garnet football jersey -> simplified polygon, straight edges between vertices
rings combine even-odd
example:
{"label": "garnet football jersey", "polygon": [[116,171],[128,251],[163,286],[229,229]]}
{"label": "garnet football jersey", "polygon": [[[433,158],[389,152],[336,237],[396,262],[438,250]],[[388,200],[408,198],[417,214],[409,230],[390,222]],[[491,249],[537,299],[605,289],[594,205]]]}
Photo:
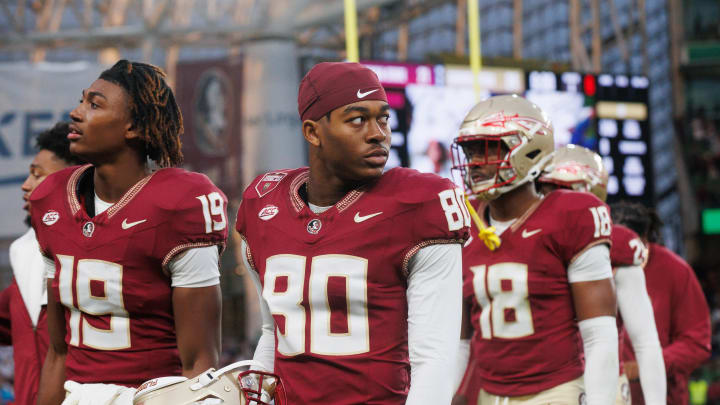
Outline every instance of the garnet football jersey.
{"label": "garnet football jersey", "polygon": [[612,245],[610,252],[610,257],[613,270],[615,270],[619,267],[632,266],[638,266],[643,267],[647,259],[647,249],[637,234],[630,229],[622,225],[617,224],[613,224],[611,237]]}
{"label": "garnet football jersey", "polygon": [[446,179],[404,168],[391,169],[373,184],[351,192],[324,213],[314,214],[298,193],[310,176],[307,168],[268,173],[257,178],[246,190],[238,214],[237,229],[248,244],[248,261],[258,274],[263,287],[263,297],[268,304],[276,325],[275,373],[281,376],[288,392],[288,403],[367,404],[404,404],[409,387],[407,284],[408,262],[419,249],[433,244],[461,243],[467,238],[469,218],[462,203],[462,192]]}
{"label": "garnet football jersey", "polygon": [[[556,190],[546,196],[532,207],[509,228],[500,235],[502,245],[491,252],[480,239],[474,238],[463,250],[464,296],[471,308],[471,319],[474,330],[471,355],[478,369],[474,374],[480,381],[480,386],[488,392],[499,396],[516,396],[533,394],[574,379],[583,374],[582,344],[578,330],[567,270],[570,262],[593,245],[610,242],[611,224],[608,207],[593,195],[567,190]],[[476,236],[477,229],[473,229],[471,235]]]}
{"label": "garnet football jersey", "polygon": [[[647,249],[637,234],[630,229],[622,225],[617,224],[613,224],[611,237],[612,245],[610,252],[611,263],[614,275],[620,267],[635,266],[643,267],[647,260]],[[623,323],[621,316],[617,316],[617,322],[619,337],[619,357],[620,374],[624,374],[623,357],[624,344],[623,343],[626,336]]]}
{"label": "garnet football jersey", "polygon": [[203,175],[173,168],[159,170],[139,181],[116,204],[92,218],[87,214],[78,194],[78,183],[84,175],[93,176],[92,165],[65,169],[50,176],[31,194],[32,220],[43,255],[55,261],[56,269],[52,285],[59,302],[66,308],[67,379],[83,383],[111,383],[134,386],[157,376],[181,374],[181,366],[178,354],[173,315],[171,279],[164,268],[175,255],[189,248],[217,245],[223,248],[227,234],[226,197]]}

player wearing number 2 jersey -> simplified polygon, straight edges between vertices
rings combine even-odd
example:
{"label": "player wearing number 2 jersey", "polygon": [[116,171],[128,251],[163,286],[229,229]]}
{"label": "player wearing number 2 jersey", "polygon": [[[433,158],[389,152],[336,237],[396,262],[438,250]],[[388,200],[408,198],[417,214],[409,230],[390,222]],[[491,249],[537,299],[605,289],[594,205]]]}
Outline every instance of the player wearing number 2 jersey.
{"label": "player wearing number 2 jersey", "polygon": [[257,178],[246,190],[238,215],[237,229],[242,236],[246,267],[257,284],[263,310],[263,333],[254,358],[283,378],[290,403],[365,404],[447,404],[452,396],[452,386],[447,376],[453,369],[459,335],[461,303],[461,244],[467,237],[469,218],[462,204],[462,194],[449,180],[399,167],[383,174],[390,143],[386,95],[373,72],[355,63],[323,63],[312,68],[300,85],[299,106],[304,135],[310,145],[310,168],[271,172]]}
{"label": "player wearing number 2 jersey", "polygon": [[[464,388],[476,385],[480,388],[478,404],[579,404],[584,397],[590,405],[609,404],[614,400],[618,366],[615,302],[608,250],[611,224],[608,207],[594,196],[570,191],[557,191],[543,198],[535,193],[533,182],[549,159],[553,148],[552,128],[546,116],[537,106],[517,96],[497,96],[480,103],[468,113],[453,146],[454,167],[460,170],[467,189],[480,199],[474,237],[479,232],[480,239],[473,239],[463,250],[463,269],[465,303],[463,337],[472,338],[470,368],[457,399],[460,403]],[[581,344],[585,350],[585,365],[581,359]],[[482,219],[489,222],[493,227],[485,229]]]}
{"label": "player wearing number 2 jersey", "polygon": [[[623,322],[619,322],[620,336],[620,348],[622,352],[623,325],[632,344],[638,354],[642,387],[649,404],[661,405],[666,403],[666,379],[661,347],[653,315],[653,309],[647,290],[643,269],[647,256],[646,248],[638,236],[631,230],[621,225],[614,224],[611,233],[612,246],[610,255],[617,292],[618,308]],[[608,175],[602,164],[602,160],[599,155],[581,146],[568,145],[554,152],[551,164],[547,166],[538,180],[544,195],[557,188],[564,188],[591,193],[604,201],[607,196]],[[631,400],[629,384],[621,363],[616,405],[629,405]]]}
{"label": "player wearing number 2 jersey", "polygon": [[[50,176],[31,194],[32,221],[42,253],[48,262],[48,326],[51,344],[41,377],[38,404],[59,404],[64,399],[63,383],[67,378],[68,399],[93,397],[93,403],[105,403],[122,391],[126,404],[133,392],[120,386],[135,387],[152,378],[163,375],[183,375],[193,377],[216,365],[219,353],[219,249],[224,246],[227,230],[226,197],[203,175],[168,167],[181,162],[179,135],[182,131],[182,117],[161,71],[152,65],[121,61],[102,74],[83,94],[80,104],[71,114],[70,150],[92,164],[65,169]],[[148,157],[164,168],[153,172],[147,165]]]}

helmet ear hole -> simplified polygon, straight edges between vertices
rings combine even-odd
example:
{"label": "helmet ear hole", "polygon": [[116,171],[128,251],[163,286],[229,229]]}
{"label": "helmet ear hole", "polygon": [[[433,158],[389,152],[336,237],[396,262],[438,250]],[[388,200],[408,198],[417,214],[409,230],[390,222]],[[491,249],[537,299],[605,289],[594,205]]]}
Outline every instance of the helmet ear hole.
{"label": "helmet ear hole", "polygon": [[531,160],[533,160],[537,155],[541,153],[541,150],[537,149],[534,150],[526,154],[526,157]]}

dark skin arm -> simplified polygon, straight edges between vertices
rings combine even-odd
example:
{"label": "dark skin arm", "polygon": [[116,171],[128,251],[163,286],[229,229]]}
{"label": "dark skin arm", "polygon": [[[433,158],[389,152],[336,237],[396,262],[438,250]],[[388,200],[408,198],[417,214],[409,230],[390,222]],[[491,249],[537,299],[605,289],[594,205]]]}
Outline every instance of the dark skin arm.
{"label": "dark skin arm", "polygon": [[578,321],[601,316],[616,316],[616,297],[614,285],[611,278],[593,281],[570,283],[575,309]]}
{"label": "dark skin arm", "polygon": [[55,296],[55,292],[51,284],[53,280],[47,280],[47,287],[48,302],[47,307],[47,323],[50,341],[46,358],[41,373],[37,405],[57,405],[61,403],[65,397],[65,392],[63,386],[65,379],[65,360],[67,352],[67,345],[65,341],[66,328],[65,319],[64,308],[57,300]]}
{"label": "dark skin arm", "polygon": [[221,296],[220,285],[206,287],[194,288],[174,287],[172,297],[178,348],[183,369],[182,375],[189,378],[193,378],[210,368],[217,368],[221,346]]}

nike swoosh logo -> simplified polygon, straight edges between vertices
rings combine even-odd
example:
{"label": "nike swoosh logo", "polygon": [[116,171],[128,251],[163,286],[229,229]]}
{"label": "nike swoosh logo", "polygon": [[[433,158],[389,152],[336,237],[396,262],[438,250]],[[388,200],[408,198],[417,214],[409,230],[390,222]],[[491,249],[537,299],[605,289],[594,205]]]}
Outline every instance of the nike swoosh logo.
{"label": "nike swoosh logo", "polygon": [[371,214],[364,216],[360,216],[360,212],[356,212],[354,219],[354,220],[356,223],[360,223],[379,215],[383,213],[384,212],[376,212],[378,213]]}
{"label": "nike swoosh logo", "polygon": [[379,90],[377,89],[375,89],[364,93],[360,91],[360,89],[357,90],[356,96],[361,99],[377,91]]}
{"label": "nike swoosh logo", "polygon": [[147,221],[147,219],[145,219],[129,223],[127,222],[127,218],[125,218],[122,223],[121,225],[123,230],[126,230],[132,227]]}
{"label": "nike swoosh logo", "polygon": [[540,228],[532,231],[527,232],[529,231],[526,229],[523,230],[522,235],[523,238],[528,238],[542,231],[542,229]]}

